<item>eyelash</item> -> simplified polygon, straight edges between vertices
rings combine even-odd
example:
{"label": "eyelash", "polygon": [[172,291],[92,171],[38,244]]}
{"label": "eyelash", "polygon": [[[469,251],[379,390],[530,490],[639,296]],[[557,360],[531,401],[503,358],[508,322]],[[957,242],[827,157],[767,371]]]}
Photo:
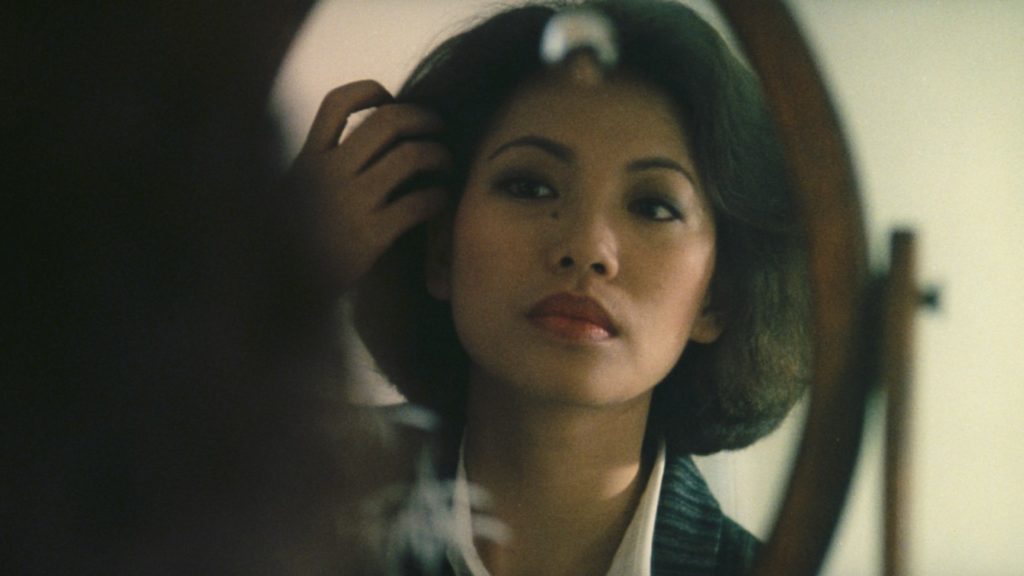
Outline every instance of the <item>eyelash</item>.
{"label": "eyelash", "polygon": [[[683,215],[680,209],[670,201],[655,197],[644,197],[629,202],[629,210],[635,214],[656,222],[665,222],[683,219]],[[654,211],[663,211],[663,213],[655,215]]]}
{"label": "eyelash", "polygon": [[[518,175],[503,178],[497,181],[495,188],[514,199],[525,200],[542,200],[557,197],[558,195],[554,188],[543,182],[541,179],[530,176],[522,176]],[[538,192],[537,188],[543,188],[544,190]]]}
{"label": "eyelash", "polygon": [[[495,188],[504,194],[514,199],[527,201],[536,200],[544,200],[558,197],[557,191],[540,178],[528,175],[513,175],[499,179],[495,184]],[[653,222],[667,222],[679,220],[683,220],[683,213],[673,202],[656,196],[636,198],[628,203],[628,208],[631,213]]]}

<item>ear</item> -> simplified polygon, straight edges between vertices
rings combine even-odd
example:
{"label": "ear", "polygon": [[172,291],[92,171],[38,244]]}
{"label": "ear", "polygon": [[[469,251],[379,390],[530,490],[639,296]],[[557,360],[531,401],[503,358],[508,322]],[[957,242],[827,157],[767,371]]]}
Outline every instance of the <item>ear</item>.
{"label": "ear", "polygon": [[427,228],[427,246],[425,267],[427,290],[434,298],[444,301],[450,299],[451,287],[451,254],[452,218],[443,216],[430,221]]}
{"label": "ear", "polygon": [[709,344],[715,342],[721,334],[723,330],[718,316],[714,310],[706,303],[702,309],[700,314],[695,321],[691,329],[690,340],[702,344]]}

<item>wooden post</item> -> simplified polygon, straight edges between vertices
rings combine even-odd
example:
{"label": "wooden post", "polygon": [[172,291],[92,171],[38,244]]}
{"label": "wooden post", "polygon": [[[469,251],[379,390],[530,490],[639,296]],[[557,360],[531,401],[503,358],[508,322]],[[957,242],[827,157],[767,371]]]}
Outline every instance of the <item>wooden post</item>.
{"label": "wooden post", "polygon": [[883,338],[881,375],[887,398],[886,419],[884,510],[884,575],[899,576],[906,573],[908,532],[907,519],[909,509],[908,496],[910,490],[909,445],[912,392],[912,355],[914,340],[914,315],[919,302],[916,279],[916,243],[913,231],[901,230],[894,233],[891,239],[890,268],[885,287],[885,312],[883,320]]}

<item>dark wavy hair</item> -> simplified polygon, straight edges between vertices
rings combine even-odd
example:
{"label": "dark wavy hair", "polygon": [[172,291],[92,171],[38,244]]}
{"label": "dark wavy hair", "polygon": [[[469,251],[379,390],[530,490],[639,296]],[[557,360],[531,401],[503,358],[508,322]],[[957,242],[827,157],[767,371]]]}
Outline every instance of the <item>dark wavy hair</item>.
{"label": "dark wavy hair", "polygon": [[[809,350],[807,326],[808,293],[804,244],[780,147],[756,77],[728,48],[718,33],[691,10],[675,2],[661,0],[631,1],[597,0],[592,1],[533,3],[496,13],[439,45],[416,67],[398,95],[398,100],[427,107],[442,115],[447,127],[444,139],[456,158],[450,184],[457,204],[475,149],[500,109],[526,82],[545,72],[538,45],[546,22],[559,11],[585,6],[605,14],[615,28],[620,54],[618,69],[665,92],[675,105],[717,223],[717,262],[711,285],[711,305],[725,328],[717,342],[704,345],[691,342],[669,375],[655,387],[649,429],[663,435],[674,449],[702,454],[747,446],[776,427],[802,393],[807,379]],[[433,408],[451,423],[463,419],[468,359],[456,335],[449,303],[434,300],[425,290],[425,229],[421,227],[407,234],[385,255],[355,296],[355,326],[383,372],[410,401]]]}

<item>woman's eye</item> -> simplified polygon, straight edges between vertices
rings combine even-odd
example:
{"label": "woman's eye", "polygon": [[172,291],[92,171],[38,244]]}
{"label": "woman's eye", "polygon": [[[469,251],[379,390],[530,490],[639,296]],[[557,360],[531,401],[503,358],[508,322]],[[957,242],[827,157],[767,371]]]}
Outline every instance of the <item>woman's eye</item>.
{"label": "woman's eye", "polygon": [[551,187],[536,179],[523,177],[514,177],[501,180],[497,183],[497,188],[512,198],[529,200],[532,199],[539,199],[552,198],[556,196],[555,192]]}
{"label": "woman's eye", "polygon": [[682,212],[672,204],[670,202],[656,198],[644,198],[633,201],[630,205],[630,211],[644,218],[655,221],[669,221],[682,219]]}

